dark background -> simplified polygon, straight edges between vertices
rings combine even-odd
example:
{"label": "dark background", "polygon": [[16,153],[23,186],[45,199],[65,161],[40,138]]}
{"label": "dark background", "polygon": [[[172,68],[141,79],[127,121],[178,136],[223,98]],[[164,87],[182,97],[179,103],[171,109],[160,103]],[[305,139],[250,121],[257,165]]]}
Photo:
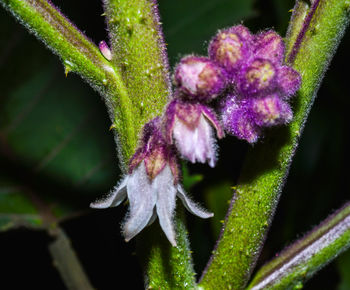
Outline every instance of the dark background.
{"label": "dark background", "polygon": [[[7,289],[31,288],[38,289],[66,289],[53,264],[47,246],[53,239],[43,231],[22,227],[16,228],[5,219],[9,214],[26,216],[35,225],[35,216],[44,210],[33,201],[33,196],[38,197],[57,217],[77,216],[65,220],[62,224],[93,285],[98,289],[143,288],[143,275],[135,253],[135,241],[126,244],[121,237],[119,227],[127,208],[126,206],[102,211],[87,211],[89,203],[116,184],[120,174],[108,117],[100,97],[76,75],[70,74],[65,79],[63,66],[57,58],[1,8],[0,13],[0,216],[0,249],[1,285],[10,285]],[[272,258],[277,252],[312,228],[347,201],[350,191],[347,147],[348,147],[350,92],[348,80],[350,41],[347,32],[327,73],[307,123],[262,254],[258,263],[260,265]],[[190,53],[205,54],[208,41],[217,29],[243,22],[254,32],[267,28],[274,28],[284,36],[294,2],[289,0],[204,0],[160,0],[160,10],[172,68],[183,55]],[[187,165],[191,174],[201,174],[205,178],[190,189],[193,196],[215,212],[215,218],[209,222],[187,215],[196,272],[200,274],[205,265],[219,232],[231,193],[230,187],[236,183],[248,145],[229,136],[220,142],[220,159],[215,169],[200,165]],[[83,31],[96,43],[107,38],[100,1],[69,0],[54,0],[55,4]],[[344,254],[329,265],[305,285],[305,289],[350,289],[350,252]],[[138,241],[142,242],[142,233]]]}

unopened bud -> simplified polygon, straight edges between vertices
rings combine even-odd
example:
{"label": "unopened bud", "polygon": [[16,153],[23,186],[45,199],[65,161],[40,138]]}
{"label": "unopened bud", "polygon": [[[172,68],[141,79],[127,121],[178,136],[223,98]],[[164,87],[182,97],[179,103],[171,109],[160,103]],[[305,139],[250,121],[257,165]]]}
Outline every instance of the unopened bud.
{"label": "unopened bud", "polygon": [[181,96],[202,101],[210,101],[222,92],[226,85],[226,79],[224,70],[209,59],[204,57],[189,56],[184,58],[183,58],[176,68],[174,79],[176,84],[184,95]]}

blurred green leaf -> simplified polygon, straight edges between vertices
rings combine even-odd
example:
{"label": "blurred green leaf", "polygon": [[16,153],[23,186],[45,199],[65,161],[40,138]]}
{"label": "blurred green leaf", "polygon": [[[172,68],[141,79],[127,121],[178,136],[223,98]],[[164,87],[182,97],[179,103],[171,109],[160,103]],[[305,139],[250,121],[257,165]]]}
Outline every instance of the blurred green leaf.
{"label": "blurred green leaf", "polygon": [[0,192],[0,202],[1,228],[10,227],[11,221],[5,222],[6,218],[18,219],[17,213],[25,214],[29,224],[40,223],[34,205],[19,188],[25,187],[27,183],[32,187],[39,188],[38,194],[52,205],[49,210],[62,217],[79,209],[87,209],[89,201],[109,190],[117,182],[118,166],[113,136],[109,129],[110,124],[105,107],[98,95],[75,75],[65,77],[63,68],[57,59],[10,17],[4,10],[0,10],[0,42],[4,44],[0,49],[0,74],[2,78],[0,86],[1,95],[0,108],[0,157],[2,161],[0,165],[0,180],[12,180],[11,191],[5,186]]}
{"label": "blurred green leaf", "polygon": [[255,15],[252,8],[254,0],[239,1],[225,0],[190,0],[179,0],[175,1],[171,0],[164,0],[159,2],[160,13],[164,32],[171,64],[179,60],[179,56],[192,53],[201,54],[206,54],[207,46],[208,42],[218,29],[237,24]]}
{"label": "blurred green leaf", "polygon": [[192,187],[201,181],[202,181],[203,177],[203,175],[199,174],[190,174],[190,173],[187,166],[185,162],[183,162],[182,165],[182,182],[185,189],[187,192]]}
{"label": "blurred green leaf", "polygon": [[21,226],[31,227],[36,228],[40,228],[43,223],[42,217],[40,215],[38,209],[34,205],[29,195],[29,192],[25,192],[23,188],[19,187],[14,183],[4,179],[3,177],[0,177],[0,232],[3,231]]}

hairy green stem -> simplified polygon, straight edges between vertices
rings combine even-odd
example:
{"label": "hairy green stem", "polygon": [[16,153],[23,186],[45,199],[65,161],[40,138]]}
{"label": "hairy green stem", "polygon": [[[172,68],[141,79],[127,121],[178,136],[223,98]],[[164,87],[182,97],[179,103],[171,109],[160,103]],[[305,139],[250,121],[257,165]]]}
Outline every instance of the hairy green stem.
{"label": "hairy green stem", "polygon": [[94,289],[91,284],[83,269],[81,264],[72,247],[69,239],[62,228],[58,227],[51,229],[51,234],[54,238],[54,240],[49,246],[49,251],[53,259],[53,263],[59,272],[63,281],[68,289],[73,290],[79,289],[90,290]]}
{"label": "hairy green stem", "polygon": [[[163,110],[171,95],[171,91],[166,49],[161,31],[157,7],[155,1],[145,0],[105,0],[104,5],[106,20],[108,26],[112,55],[112,62],[120,73],[125,84],[130,97],[130,102],[127,109],[131,112],[133,118],[134,138],[129,158],[134,152],[139,133],[144,124],[157,116],[162,115]],[[119,146],[125,147],[124,143],[120,142]],[[118,122],[114,126],[119,127]]]}
{"label": "hairy green stem", "polygon": [[[314,11],[308,11],[313,14],[295,53],[293,67],[302,74],[302,85],[293,103],[295,115],[291,124],[287,127],[278,128],[267,132],[265,140],[253,148],[249,152],[231,204],[231,209],[225,222],[223,233],[203,274],[200,285],[204,288],[211,289],[225,288],[242,289],[246,284],[255,265],[270,225],[295,151],[306,120],[323,76],[343,34],[349,19],[349,1],[343,0],[321,0]],[[295,44],[286,41],[290,46]],[[291,51],[288,46],[287,51]]]}
{"label": "hairy green stem", "polygon": [[284,250],[274,259],[262,267],[258,272],[248,287],[250,289],[289,289],[297,287],[299,288],[318,271],[324,266],[330,262],[350,246],[350,204],[348,203],[313,230],[302,238]]}
{"label": "hairy green stem", "polygon": [[142,260],[144,271],[147,276],[145,278],[146,289],[191,289],[195,288],[195,274],[193,268],[191,254],[189,250],[189,242],[187,236],[187,231],[184,222],[184,215],[183,210],[180,210],[175,220],[177,231],[177,247],[172,247],[164,235],[160,236],[161,229],[158,225],[154,225],[145,231],[145,232],[138,242],[137,246],[138,246],[137,252]]}
{"label": "hairy green stem", "polygon": [[49,1],[43,0],[0,0],[0,3],[8,10],[25,26],[37,37],[43,41],[52,51],[60,57],[65,67],[66,74],[71,71],[79,74],[95,89],[101,94],[105,101],[113,123],[121,124],[116,127],[119,138],[124,145],[120,152],[121,160],[127,161],[136,145],[136,137],[135,128],[133,124],[133,117],[130,107],[132,107],[127,90],[120,74],[109,61],[105,59],[96,46],[81,32],[58,11]]}

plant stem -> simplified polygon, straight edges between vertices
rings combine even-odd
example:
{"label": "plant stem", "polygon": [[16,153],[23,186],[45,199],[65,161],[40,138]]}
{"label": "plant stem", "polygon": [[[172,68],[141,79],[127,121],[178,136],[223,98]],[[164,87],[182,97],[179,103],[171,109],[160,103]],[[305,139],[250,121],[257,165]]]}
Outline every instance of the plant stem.
{"label": "plant stem", "polygon": [[[265,140],[254,147],[249,152],[231,204],[231,209],[225,222],[223,233],[203,274],[200,285],[204,288],[213,289],[224,288],[241,289],[246,285],[260,252],[275,211],[292,159],[309,112],[324,74],[348,23],[349,17],[349,1],[343,0],[320,0],[316,9],[308,11],[313,15],[298,46],[295,56],[293,67],[302,74],[302,85],[293,103],[295,114],[294,119],[288,127],[282,127],[266,132]],[[288,42],[289,46],[295,44]]]}
{"label": "plant stem", "polygon": [[49,250],[53,259],[53,262],[60,274],[62,279],[66,285],[67,289],[74,290],[79,289],[90,290],[94,289],[91,285],[89,280],[85,273],[79,260],[71,246],[69,239],[61,227],[57,227],[51,230],[51,234],[55,239],[49,246]]}
{"label": "plant stem", "polygon": [[137,243],[138,248],[137,251],[142,260],[142,264],[144,265],[144,270],[147,275],[146,282],[146,289],[191,289],[195,288],[195,275],[192,264],[191,252],[189,250],[189,242],[187,236],[187,231],[184,222],[184,215],[183,210],[180,210],[177,215],[176,221],[177,243],[177,247],[171,247],[168,240],[163,236],[159,237],[160,227],[157,225],[152,225],[144,234]]}
{"label": "plant stem", "polygon": [[[108,27],[109,34],[112,53],[112,62],[120,73],[128,91],[130,97],[129,110],[133,116],[134,140],[131,154],[133,154],[136,146],[139,134],[143,125],[155,117],[162,115],[165,106],[171,96],[171,89],[166,50],[161,30],[157,6],[155,1],[147,0],[105,0],[104,5],[106,20]],[[121,141],[119,145],[125,147]],[[113,124],[118,128],[118,123]]]}
{"label": "plant stem", "polygon": [[121,160],[127,161],[132,153],[137,141],[135,137],[137,134],[133,125],[133,116],[130,110],[131,102],[128,96],[127,90],[117,69],[115,69],[111,63],[104,58],[97,47],[81,32],[58,11],[49,1],[43,0],[0,0],[0,3],[7,9],[24,25],[37,37],[41,40],[56,54],[60,57],[65,67],[66,74],[71,71],[79,74],[95,89],[101,94],[108,108],[112,122],[120,124],[117,128],[118,135],[121,141],[125,145],[120,151]]}
{"label": "plant stem", "polygon": [[278,257],[271,261],[260,269],[251,283],[248,288],[251,289],[283,289],[301,287],[305,281],[311,278],[314,274],[344,251],[350,246],[350,204],[348,203],[301,239],[281,252]]}

